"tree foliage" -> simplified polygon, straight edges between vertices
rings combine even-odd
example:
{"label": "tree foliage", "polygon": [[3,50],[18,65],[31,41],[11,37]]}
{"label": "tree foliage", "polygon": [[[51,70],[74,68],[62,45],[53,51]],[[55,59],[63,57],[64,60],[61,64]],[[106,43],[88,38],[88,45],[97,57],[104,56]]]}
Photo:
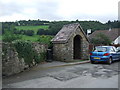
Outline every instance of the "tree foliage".
{"label": "tree foliage", "polygon": [[[106,23],[104,23],[104,24],[98,21],[79,21],[78,19],[75,21],[51,21],[53,22],[48,21],[44,21],[37,19],[39,20],[27,20],[29,21],[25,20],[22,20],[14,22],[3,22],[3,26],[2,29],[4,34],[4,31],[8,30],[11,31],[15,29],[14,26],[33,26],[46,25],[48,26],[49,24],[49,26],[48,30],[38,29],[38,33],[36,34],[41,35],[56,35],[56,34],[63,26],[64,25],[72,23],[80,23],[81,26],[85,32],[86,34],[87,30],[87,29],[91,29],[93,33],[95,30],[105,30],[111,28],[120,28],[120,22],[118,21],[110,21],[110,20]],[[33,31],[28,32],[30,31],[26,32],[29,33],[28,35],[32,36],[33,32],[32,34]],[[18,31],[16,31],[16,33],[21,33]]]}
{"label": "tree foliage", "polygon": [[46,59],[44,58],[43,54],[40,54],[40,55],[33,49],[32,44],[31,42],[23,41],[17,40],[19,41],[15,41],[14,44],[15,47],[18,53],[19,58],[24,58],[25,62],[25,63],[29,65],[33,63],[33,60],[35,60],[35,62],[39,63],[44,60]]}
{"label": "tree foliage", "polygon": [[14,34],[10,32],[7,32],[3,35],[2,40],[5,42],[11,42],[15,40],[21,39],[21,36],[17,35]]}
{"label": "tree foliage", "polygon": [[15,31],[12,33],[16,34],[20,34],[29,36],[33,36],[34,35],[34,31],[32,30],[14,30]]}
{"label": "tree foliage", "polygon": [[45,35],[47,31],[43,29],[38,29],[37,34],[38,35]]}
{"label": "tree foliage", "polygon": [[26,30],[25,33],[25,35],[32,36],[34,35],[34,31],[32,30]]}
{"label": "tree foliage", "polygon": [[111,40],[105,35],[101,33],[98,33],[100,34],[96,34],[98,35],[90,40],[91,42],[92,43],[96,45],[107,45],[111,44]]}
{"label": "tree foliage", "polygon": [[45,35],[41,35],[38,40],[38,42],[42,43],[43,44],[47,44],[49,46],[51,44],[51,40],[53,37],[54,36]]}

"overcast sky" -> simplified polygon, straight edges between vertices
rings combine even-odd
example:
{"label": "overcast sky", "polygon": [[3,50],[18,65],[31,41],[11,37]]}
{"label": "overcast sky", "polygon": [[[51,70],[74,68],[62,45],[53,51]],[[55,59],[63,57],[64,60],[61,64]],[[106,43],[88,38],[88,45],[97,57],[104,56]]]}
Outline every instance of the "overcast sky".
{"label": "overcast sky", "polygon": [[67,20],[71,21],[72,20],[96,20],[104,23],[108,21],[109,20],[113,21],[118,19],[118,4],[119,0],[0,0],[0,22],[3,21],[10,21],[23,20],[27,20],[31,19],[31,20],[35,19],[55,21],[62,20]]}

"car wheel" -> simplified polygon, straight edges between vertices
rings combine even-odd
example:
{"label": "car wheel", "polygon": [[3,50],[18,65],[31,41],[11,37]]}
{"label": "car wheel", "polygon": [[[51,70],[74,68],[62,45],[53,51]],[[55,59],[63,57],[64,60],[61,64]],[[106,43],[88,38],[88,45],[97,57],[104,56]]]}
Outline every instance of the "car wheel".
{"label": "car wheel", "polygon": [[112,59],[111,56],[107,62],[109,65],[112,64]]}
{"label": "car wheel", "polygon": [[91,60],[91,64],[94,64],[95,62]]}

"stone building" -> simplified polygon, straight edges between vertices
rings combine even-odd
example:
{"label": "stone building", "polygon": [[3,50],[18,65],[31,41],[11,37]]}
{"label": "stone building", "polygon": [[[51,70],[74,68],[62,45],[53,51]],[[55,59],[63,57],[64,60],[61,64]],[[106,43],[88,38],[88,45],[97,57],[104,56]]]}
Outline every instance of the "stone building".
{"label": "stone building", "polygon": [[85,33],[79,23],[76,23],[72,24],[64,25],[63,27],[52,40],[53,46],[53,58],[54,60],[65,61],[72,61],[78,59],[88,59],[89,54],[88,50],[89,52],[89,41]]}

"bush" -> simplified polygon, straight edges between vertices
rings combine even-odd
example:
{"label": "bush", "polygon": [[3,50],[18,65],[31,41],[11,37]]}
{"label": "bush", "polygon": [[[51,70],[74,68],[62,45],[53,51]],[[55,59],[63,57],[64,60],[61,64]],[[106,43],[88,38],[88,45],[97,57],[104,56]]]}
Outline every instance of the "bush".
{"label": "bush", "polygon": [[42,29],[38,29],[37,34],[38,35],[45,35],[46,34],[45,31],[47,30]]}
{"label": "bush", "polygon": [[44,44],[48,44],[48,47],[51,43],[51,39],[53,38],[53,36],[41,35],[38,40],[39,42]]}
{"label": "bush", "polygon": [[6,33],[5,35],[4,33],[2,40],[5,42],[11,42],[15,40],[21,39],[21,36],[10,33]]}
{"label": "bush", "polygon": [[42,62],[46,60],[46,54],[47,53],[43,52],[38,55],[35,51],[34,56],[34,60],[38,63]]}
{"label": "bush", "polygon": [[14,34],[21,34],[20,30],[16,30],[15,29]]}
{"label": "bush", "polygon": [[32,63],[34,57],[33,56],[33,52],[32,47],[30,42],[18,41],[17,40],[14,44],[19,56],[19,58],[24,58],[26,64],[27,63],[28,64]]}
{"label": "bush", "polygon": [[41,54],[39,55],[32,47],[32,43],[27,41],[22,41],[18,40],[20,41],[16,41],[15,40],[14,45],[18,53],[19,58],[24,58],[26,64],[27,63],[29,65],[34,62],[32,61],[35,60],[35,62],[39,63],[45,60],[45,54]]}
{"label": "bush", "polygon": [[15,29],[14,34],[20,34],[24,35],[33,36],[34,35],[34,31],[32,30],[16,30]]}

